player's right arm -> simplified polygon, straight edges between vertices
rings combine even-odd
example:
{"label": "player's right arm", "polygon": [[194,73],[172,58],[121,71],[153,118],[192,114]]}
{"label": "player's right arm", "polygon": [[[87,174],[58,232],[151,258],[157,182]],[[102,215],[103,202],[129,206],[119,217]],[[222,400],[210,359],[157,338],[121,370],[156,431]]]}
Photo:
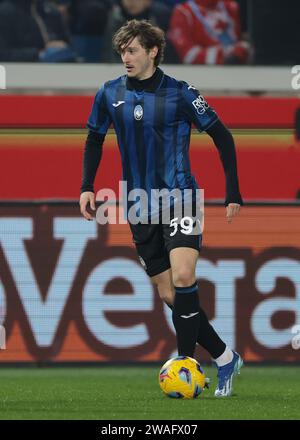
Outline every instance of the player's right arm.
{"label": "player's right arm", "polygon": [[83,169],[82,176],[81,193],[79,202],[80,206],[80,211],[84,218],[90,220],[94,219],[87,209],[89,205],[92,210],[95,210],[95,203],[94,182],[101,159],[104,140],[108,129],[111,123],[111,118],[107,109],[105,93],[105,87],[103,86],[98,92],[95,97],[91,113],[87,123],[89,130],[85,145],[83,156]]}
{"label": "player's right arm", "polygon": [[80,204],[80,211],[83,216],[86,220],[93,220],[93,219],[92,215],[87,211],[88,204],[92,210],[95,211],[95,196],[94,192],[86,191],[82,193],[81,192],[79,204]]}
{"label": "player's right arm", "polygon": [[92,220],[92,216],[87,210],[88,205],[93,210],[95,210],[95,205],[94,182],[97,171],[101,160],[102,154],[103,144],[105,136],[97,133],[89,129],[89,132],[86,141],[83,157],[83,168],[81,189],[80,202],[79,200],[81,214],[88,220]]}

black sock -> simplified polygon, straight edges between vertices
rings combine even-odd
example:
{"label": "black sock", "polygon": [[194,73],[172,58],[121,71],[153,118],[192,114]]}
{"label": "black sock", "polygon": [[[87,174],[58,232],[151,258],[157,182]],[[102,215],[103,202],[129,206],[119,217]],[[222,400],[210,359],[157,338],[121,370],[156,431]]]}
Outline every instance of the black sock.
{"label": "black sock", "polygon": [[172,316],[173,321],[176,332],[178,352],[179,356],[188,356],[193,357],[199,329],[199,311],[200,307],[199,303],[197,283],[195,283],[191,286],[187,287],[175,287],[175,297]]}
{"label": "black sock", "polygon": [[[204,310],[199,306],[199,321],[197,340],[198,344],[200,345],[208,351],[212,358],[216,359],[224,353],[226,345],[218,335],[212,326],[209,322],[206,314]],[[169,308],[173,311],[173,305],[166,303]]]}
{"label": "black sock", "polygon": [[199,321],[199,325],[197,341],[200,345],[208,351],[213,359],[217,358],[223,354],[226,348],[226,344],[222,340],[209,322],[206,314],[204,310],[200,307],[199,317],[200,315]]}

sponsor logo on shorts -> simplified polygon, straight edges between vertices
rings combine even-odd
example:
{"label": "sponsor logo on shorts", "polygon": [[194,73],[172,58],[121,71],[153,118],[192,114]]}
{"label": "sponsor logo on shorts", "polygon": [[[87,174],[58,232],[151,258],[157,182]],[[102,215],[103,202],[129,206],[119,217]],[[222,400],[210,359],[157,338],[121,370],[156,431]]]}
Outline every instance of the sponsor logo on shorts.
{"label": "sponsor logo on shorts", "polygon": [[144,260],[141,256],[138,256],[139,259],[141,264],[146,271],[147,267],[147,266]]}

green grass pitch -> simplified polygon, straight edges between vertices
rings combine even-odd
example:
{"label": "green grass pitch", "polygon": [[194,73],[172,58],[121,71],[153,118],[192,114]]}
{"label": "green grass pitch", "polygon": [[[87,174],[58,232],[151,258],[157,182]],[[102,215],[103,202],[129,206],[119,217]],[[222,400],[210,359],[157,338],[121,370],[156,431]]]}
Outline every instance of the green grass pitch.
{"label": "green grass pitch", "polygon": [[299,409],[300,395],[299,366],[278,367],[260,367],[246,366],[242,368],[241,375],[234,379],[234,394],[229,398],[215,399],[213,394],[216,383],[216,370],[212,367],[204,368],[206,375],[211,378],[212,384],[210,390],[204,390],[202,396],[194,400],[178,400],[165,397],[160,390],[158,383],[158,367],[149,366],[135,367],[117,366],[68,368],[64,367],[50,368],[0,368],[0,419],[86,419],[109,420],[115,419],[124,420],[150,419],[173,420],[227,419],[300,419]]}

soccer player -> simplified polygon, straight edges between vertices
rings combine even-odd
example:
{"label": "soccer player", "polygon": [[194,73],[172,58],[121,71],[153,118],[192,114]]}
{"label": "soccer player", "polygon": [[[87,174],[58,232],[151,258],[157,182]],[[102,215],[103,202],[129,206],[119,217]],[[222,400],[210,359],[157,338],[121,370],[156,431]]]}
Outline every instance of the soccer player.
{"label": "soccer player", "polygon": [[[80,207],[82,215],[88,220],[93,220],[87,209],[88,204],[95,211],[94,179],[100,162],[105,135],[110,125],[114,126],[122,159],[123,177],[128,186],[128,191],[140,188],[149,193],[153,189],[189,189],[195,191],[198,187],[191,172],[188,152],[192,122],[200,131],[206,131],[212,138],[219,152],[226,177],[226,215],[229,222],[238,214],[242,201],[239,190],[235,149],[233,137],[196,89],[183,81],[179,81],[165,74],[158,66],[163,56],[165,40],[163,31],[146,21],[131,20],[117,31],[113,39],[114,47],[120,55],[127,74],[104,84],[97,93],[87,125],[89,129],[84,152]],[[169,224],[129,223],[139,257],[153,284],[157,286],[159,294],[172,310],[172,317],[176,332],[178,354],[193,357],[196,343],[205,348],[215,361],[218,369],[218,383],[214,396],[229,396],[232,391],[232,377],[241,370],[242,358],[222,340],[210,324],[204,310],[200,307],[195,270],[201,246],[201,234],[188,234],[172,219]]]}

